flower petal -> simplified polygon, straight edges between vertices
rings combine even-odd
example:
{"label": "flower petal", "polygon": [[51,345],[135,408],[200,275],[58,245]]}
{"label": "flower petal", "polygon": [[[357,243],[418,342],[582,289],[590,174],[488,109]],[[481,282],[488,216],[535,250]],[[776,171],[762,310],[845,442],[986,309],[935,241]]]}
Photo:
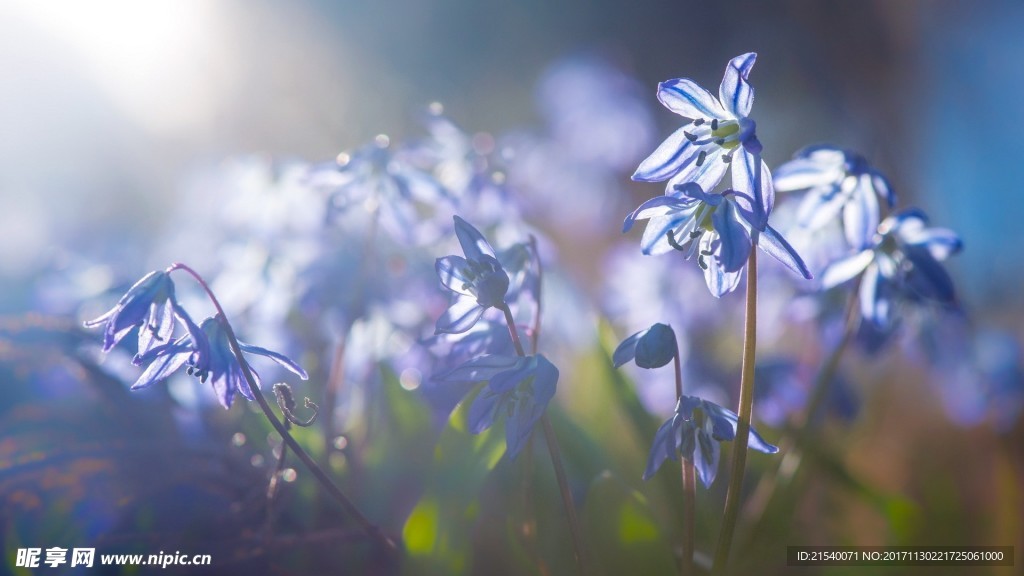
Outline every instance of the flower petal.
{"label": "flower petal", "polygon": [[466,383],[488,381],[499,373],[509,370],[515,366],[521,359],[517,356],[513,356],[497,354],[482,354],[435,378],[437,381],[449,383]]}
{"label": "flower petal", "polygon": [[695,434],[697,440],[693,456],[693,462],[698,476],[706,488],[709,488],[717,475],[720,457],[720,444],[702,429],[696,429]]}
{"label": "flower petal", "polygon": [[756,53],[748,53],[734,58],[728,63],[720,88],[719,98],[722,104],[735,118],[743,118],[748,116],[754,99],[754,92],[747,79],[757,57]]}
{"label": "flower petal", "polygon": [[853,278],[865,270],[874,258],[874,252],[868,249],[846,257],[829,264],[822,273],[820,280],[822,289],[826,290],[839,285]]}
{"label": "flower petal", "polygon": [[824,186],[811,189],[803,198],[796,214],[796,220],[799,225],[810,230],[817,230],[838,219],[841,211],[849,199],[849,195],[838,185]]}
{"label": "flower petal", "polygon": [[855,249],[860,249],[869,245],[878,228],[880,217],[880,209],[877,197],[871,184],[871,177],[865,173],[859,177],[843,210],[843,220],[845,237],[850,246]]}
{"label": "flower petal", "polygon": [[639,367],[646,369],[658,368],[666,365],[674,359],[678,352],[678,346],[675,334],[671,327],[660,323],[656,323],[643,333],[637,343],[635,351],[636,363]]}
{"label": "flower petal", "polygon": [[[718,258],[705,256],[703,260],[705,264],[704,274],[706,283],[712,295],[717,298],[736,289],[742,275],[743,268],[733,272],[726,271],[720,264]],[[701,241],[701,245],[700,249],[702,253],[709,253],[713,254],[717,246],[705,240],[713,235],[705,234]]]}
{"label": "flower petal", "polygon": [[691,211],[696,208],[696,201],[688,198],[681,198],[674,196],[664,195],[649,199],[640,205],[636,210],[626,217],[623,226],[623,233],[628,232],[637,220],[649,219],[654,217],[666,215],[675,212],[682,212]]}
{"label": "flower petal", "polygon": [[806,158],[797,158],[786,163],[774,170],[773,175],[773,183],[776,190],[782,192],[796,191],[805,189],[831,185],[842,178],[843,173],[841,164],[836,166],[824,166],[820,163]]}
{"label": "flower petal", "polygon": [[468,429],[473,434],[478,434],[492,426],[497,414],[499,406],[505,395],[497,393],[491,390],[490,387],[485,385],[471,405],[468,414]]}
{"label": "flower petal", "polygon": [[758,235],[757,240],[758,247],[766,253],[785,265],[789,269],[807,279],[811,279],[812,275],[801,258],[787,241],[774,229],[770,226],[766,226],[765,230]]}
{"label": "flower petal", "polygon": [[774,204],[774,191],[771,174],[759,154],[751,154],[745,149],[738,149],[733,155],[731,176],[733,189],[748,195],[755,200],[754,219],[751,223],[756,229],[763,230],[766,225]]}
{"label": "flower petal", "polygon": [[193,350],[189,348],[182,349],[180,345],[168,344],[150,351],[150,355],[160,348],[164,348],[164,354],[155,354],[152,362],[129,389],[134,390],[143,388],[167,378],[187,361]]}
{"label": "flower petal", "polygon": [[659,83],[657,96],[664,106],[673,112],[685,118],[696,119],[729,119],[727,112],[713,95],[690,79],[686,78],[678,78]]}
{"label": "flower petal", "polygon": [[[673,175],[667,187],[671,191],[681,184],[690,183],[697,185],[703,190],[713,190],[722,180],[729,167],[722,159],[725,151],[720,147],[714,146],[701,150],[706,153],[704,160],[698,165],[696,161],[683,164],[677,173]],[[700,151],[697,152],[697,159],[699,159]]]}
{"label": "flower petal", "polygon": [[464,253],[467,258],[473,260],[480,260],[484,254],[495,258],[495,252],[488,242],[478,230],[460,217],[456,215],[454,217],[454,229]]}
{"label": "flower petal", "polygon": [[637,332],[628,337],[621,342],[612,355],[613,367],[618,368],[635,359],[637,345],[639,341],[650,329],[646,329]]}
{"label": "flower petal", "polygon": [[905,255],[913,264],[912,269],[906,274],[906,287],[919,297],[944,304],[953,304],[956,299],[953,281],[942,265],[938,262],[926,248],[918,246],[905,246],[904,251]]}
{"label": "flower petal", "polygon": [[435,334],[445,333],[458,334],[469,330],[477,321],[486,309],[479,304],[476,299],[470,296],[459,295],[441,317],[436,321]]}
{"label": "flower petal", "polygon": [[716,255],[725,271],[732,272],[740,270],[745,265],[751,249],[751,237],[746,228],[740,223],[736,208],[732,202],[726,202],[716,210],[712,216],[713,225],[719,236],[720,245]]}
{"label": "flower petal", "polygon": [[671,215],[652,217],[648,223],[641,239],[641,250],[644,255],[658,255],[670,252],[674,249],[668,241],[668,230],[673,230],[678,243],[683,246],[690,242],[689,234],[685,231],[688,225],[692,227],[692,216],[685,214],[671,214]]}
{"label": "flower petal", "polygon": [[442,258],[438,258],[435,262],[435,270],[442,284],[447,288],[457,293],[469,296],[473,295],[469,288],[472,282],[469,277],[469,265],[467,260],[461,256],[451,255]]}
{"label": "flower petal", "polygon": [[265,357],[271,360],[300,377],[303,380],[308,380],[308,375],[306,371],[295,362],[283,354],[260,347],[244,343],[239,340],[239,347],[244,352]]}
{"label": "flower petal", "polygon": [[657,431],[654,438],[643,477],[645,481],[652,477],[662,465],[666,459],[670,459],[675,460],[677,452],[676,433],[677,423],[681,423],[682,419],[677,418],[674,416],[664,422]]}
{"label": "flower petal", "polygon": [[682,127],[672,134],[649,156],[643,161],[632,176],[632,180],[653,182],[667,180],[676,174],[685,166],[696,161],[700,149],[686,138],[687,127]]}
{"label": "flower petal", "polygon": [[892,208],[896,202],[896,196],[887,177],[885,177],[879,170],[870,170],[870,174],[875,192],[885,200],[889,208]]}

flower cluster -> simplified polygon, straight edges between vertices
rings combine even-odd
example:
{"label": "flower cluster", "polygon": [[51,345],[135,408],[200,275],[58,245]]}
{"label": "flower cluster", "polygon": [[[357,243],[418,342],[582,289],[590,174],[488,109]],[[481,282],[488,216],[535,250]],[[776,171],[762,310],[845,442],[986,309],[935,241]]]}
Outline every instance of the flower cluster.
{"label": "flower cluster", "polygon": [[[104,352],[109,351],[133,329],[138,329],[138,351],[133,358],[133,364],[147,366],[131,389],[141,389],[164,380],[185,365],[187,373],[205,383],[208,379],[220,403],[227,409],[231,406],[235,394],[240,392],[247,400],[254,398],[246,373],[250,373],[255,384],[259,385],[259,377],[232,349],[233,332],[222,314],[207,318],[198,326],[177,302],[170,273],[182,266],[176,265],[164,271],[153,271],[131,287],[112,309],[98,318],[85,322],[86,327],[102,326],[104,330]],[[306,380],[309,376],[299,365],[282,354],[255,346],[235,341],[242,352],[266,357]],[[173,341],[173,317],[185,327],[185,334]]]}
{"label": "flower cluster", "polygon": [[[626,218],[622,232],[628,232],[637,219],[650,219],[640,244],[644,254],[662,254],[674,249],[684,252],[689,260],[696,252],[710,292],[716,297],[735,290],[752,247],[756,245],[808,280],[811,276],[798,253],[767,223],[774,204],[774,189],[770,172],[761,158],[762,146],[755,134],[755,123],[749,116],[755,93],[747,79],[757,56],[751,53],[733,58],[727,66],[717,99],[690,79],[674,79],[659,84],[658,98],[670,110],[693,121],[670,136],[639,167],[632,178],[644,181],[669,181],[664,196],[648,200]],[[720,193],[714,193],[730,165],[733,186]]]}
{"label": "flower cluster", "polygon": [[525,355],[518,339],[512,313],[506,300],[536,288],[529,274],[516,272],[531,269],[530,254],[514,249],[505,252],[505,260],[512,264],[513,275],[517,280],[513,286],[509,274],[489,243],[478,230],[460,217],[455,216],[455,233],[466,257],[453,255],[437,259],[435,268],[441,284],[454,294],[454,301],[437,322],[435,334],[470,334],[457,348],[477,345],[480,341],[492,342],[495,336],[489,332],[499,329],[498,324],[489,324],[486,330],[470,333],[486,310],[493,308],[503,311],[518,354],[514,355],[486,353],[475,357],[434,378],[439,383],[453,385],[484,383],[469,411],[470,431],[476,434],[491,427],[500,413],[506,415],[506,444],[509,457],[513,458],[519,453],[555,392],[559,371],[542,354]]}

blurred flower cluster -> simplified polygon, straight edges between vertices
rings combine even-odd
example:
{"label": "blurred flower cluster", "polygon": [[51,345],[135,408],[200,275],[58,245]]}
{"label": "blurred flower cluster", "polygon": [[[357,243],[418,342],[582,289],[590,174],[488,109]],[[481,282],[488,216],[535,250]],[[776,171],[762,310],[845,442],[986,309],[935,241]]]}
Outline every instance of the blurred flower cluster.
{"label": "blurred flower cluster", "polygon": [[[955,425],[1012,430],[1024,408],[1024,365],[1020,334],[984,325],[960,297],[946,261],[964,247],[956,232],[932,225],[922,210],[900,207],[888,176],[857,152],[826,144],[808,147],[770,170],[760,136],[773,129],[771,116],[753,120],[754,89],[749,80],[757,55],[748,52],[729,61],[716,96],[686,77],[660,83],[656,98],[688,122],[657,145],[653,111],[640,83],[610,61],[590,55],[568,58],[547,69],[536,91],[543,125],[494,133],[466,131],[435,102],[419,113],[420,131],[406,140],[378,134],[324,162],[238,157],[195,175],[185,184],[172,212],[138,253],[113,240],[107,254],[70,252],[38,276],[39,316],[76,319],[55,329],[38,322],[0,324],[0,368],[21,384],[4,408],[95,384],[100,412],[121,401],[130,415],[159,404],[174,439],[147,444],[140,452],[185,450],[189,442],[229,450],[228,465],[196,468],[230,487],[229,518],[237,534],[254,524],[309,533],[335,528],[310,494],[295,492],[297,513],[283,513],[264,488],[266,476],[287,478],[283,444],[247,410],[213,410],[256,398],[251,385],[300,376],[304,395],[318,400],[321,421],[300,438],[325,468],[366,499],[387,533],[402,533],[409,553],[436,571],[466,572],[474,538],[513,538],[515,554],[535,558],[544,547],[528,518],[558,496],[523,489],[523,504],[490,502],[495,493],[516,493],[533,473],[530,437],[547,413],[565,440],[569,487],[585,516],[605,513],[586,496],[606,469],[626,480],[620,496],[663,542],[656,507],[675,500],[648,480],[669,460],[688,459],[707,488],[719,474],[720,442],[736,440],[740,365],[743,309],[735,295],[758,252],[769,255],[758,274],[758,361],[750,448],[771,454],[801,427],[850,424],[867,411],[870,397],[911,370],[927,373],[922,389],[937,396]],[[636,182],[665,182],[662,194],[639,202]],[[893,362],[873,372],[853,360],[884,354]],[[252,380],[242,353],[271,361]],[[206,282],[172,282],[190,270],[200,270]],[[639,221],[647,221],[639,241],[621,236]],[[471,532],[497,517],[502,533]],[[146,531],[140,511],[124,530]],[[239,486],[218,474],[241,467]],[[240,563],[256,544],[238,544]],[[25,463],[29,448],[8,457]],[[217,295],[215,311],[202,287]]]}

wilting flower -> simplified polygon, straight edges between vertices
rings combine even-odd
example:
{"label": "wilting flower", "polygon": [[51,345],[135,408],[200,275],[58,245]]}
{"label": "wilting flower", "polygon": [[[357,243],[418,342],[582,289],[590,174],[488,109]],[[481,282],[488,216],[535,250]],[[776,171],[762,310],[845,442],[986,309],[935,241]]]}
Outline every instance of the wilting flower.
{"label": "wilting flower", "polygon": [[174,285],[167,271],[155,271],[148,274],[131,287],[111,310],[99,317],[84,323],[86,327],[104,325],[103,351],[107,352],[120,342],[133,328],[139,327],[138,342],[138,351],[142,355],[162,343],[168,343],[173,331],[175,318],[188,328],[195,325],[175,300]]}
{"label": "wilting flower", "polygon": [[827,289],[848,281],[861,274],[859,298],[862,317],[878,328],[885,329],[893,325],[893,309],[895,304],[903,302],[929,302],[952,307],[956,302],[953,281],[940,263],[948,257],[963,247],[960,238],[948,229],[927,227],[927,218],[921,211],[912,209],[903,211],[887,218],[880,224],[870,246],[827,267],[821,278],[822,289]]}
{"label": "wilting flower", "polygon": [[472,433],[477,434],[491,427],[500,414],[506,414],[506,444],[509,457],[514,459],[525,444],[535,423],[539,420],[555,392],[559,370],[542,355],[520,356],[494,355],[483,355],[464,364],[437,379],[442,382],[453,383],[487,382],[469,408],[469,428]]}
{"label": "wilting flower", "polygon": [[684,252],[689,260],[696,252],[710,292],[716,297],[734,290],[738,285],[743,267],[754,244],[806,279],[812,277],[802,260],[780,234],[766,224],[761,232],[751,222],[755,217],[752,212],[754,204],[749,196],[739,191],[727,190],[721,194],[707,194],[698,183],[689,182],[675,187],[671,193],[648,200],[625,219],[623,232],[628,231],[637,219],[650,219],[641,241],[643,254],[660,254],[675,249]]}
{"label": "wilting flower", "polygon": [[778,168],[774,175],[774,187],[779,192],[808,190],[796,214],[797,225],[813,230],[821,228],[841,215],[846,241],[855,249],[862,248],[870,243],[880,221],[880,208],[878,197],[882,198],[890,208],[895,204],[895,195],[886,177],[870,165],[864,157],[851,151],[828,146],[812,146],[799,151],[792,160]]}
{"label": "wilting flower", "polygon": [[471,328],[488,307],[503,308],[510,283],[509,277],[496,257],[493,249],[480,232],[460,217],[454,216],[455,231],[466,258],[454,255],[436,259],[435,269],[443,285],[457,294],[455,300],[441,317],[437,320],[435,333],[461,333]]}
{"label": "wilting flower", "polygon": [[[720,441],[730,441],[735,438],[738,419],[736,414],[714,403],[692,396],[682,396],[678,402],[674,414],[660,427],[655,436],[643,479],[647,480],[659,469],[666,459],[676,460],[679,454],[694,464],[697,473],[705,487],[709,487],[716,476],[720,457]],[[771,454],[778,452],[778,448],[768,443],[751,426],[748,448]]]}
{"label": "wilting flower", "polygon": [[638,332],[625,339],[613,353],[613,365],[617,368],[629,362],[634,360],[639,367],[647,369],[657,368],[667,365],[678,353],[678,347],[675,334],[671,327],[657,322],[649,328]]}
{"label": "wilting flower", "polygon": [[727,66],[717,98],[691,80],[684,78],[659,83],[658,98],[669,110],[693,121],[668,137],[637,169],[632,178],[641,181],[662,181],[671,179],[668,190],[679,184],[695,182],[704,190],[712,190],[721,180],[731,164],[732,188],[754,199],[750,222],[759,230],[764,230],[774,202],[774,191],[770,172],[761,157],[762,146],[755,134],[756,123],[748,117],[754,98],[754,92],[747,79],[756,59],[756,53],[748,53],[732,59]]}
{"label": "wilting flower", "polygon": [[[219,316],[208,318],[202,322],[200,336],[185,335],[174,342],[153,348],[144,354],[137,355],[133,361],[137,365],[149,363],[148,367],[132,386],[132,390],[143,388],[167,378],[181,367],[187,365],[187,373],[198,378],[202,382],[209,380],[221,404],[226,408],[230,407],[236,392],[240,392],[246,399],[253,400],[253,395],[241,365],[231,349],[224,320]],[[282,354],[259,347],[239,342],[240,349],[244,352],[268,358],[304,379],[308,378],[307,373],[293,361]],[[255,370],[250,369],[255,382],[259,386],[259,377]]]}

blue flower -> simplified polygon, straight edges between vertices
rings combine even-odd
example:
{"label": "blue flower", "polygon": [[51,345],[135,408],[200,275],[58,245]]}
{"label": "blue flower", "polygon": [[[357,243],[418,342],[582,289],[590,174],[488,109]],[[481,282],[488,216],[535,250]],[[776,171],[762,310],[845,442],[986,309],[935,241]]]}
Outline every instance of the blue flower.
{"label": "blue flower", "polygon": [[798,225],[812,230],[821,228],[841,215],[846,241],[856,250],[869,245],[880,221],[880,208],[878,197],[882,198],[890,209],[895,203],[895,195],[886,177],[870,165],[864,157],[851,151],[829,146],[812,146],[798,152],[794,159],[775,170],[774,184],[776,191],[790,191],[807,190],[796,216]]}
{"label": "blue flower", "polygon": [[727,190],[721,194],[707,194],[696,182],[677,185],[671,193],[648,200],[625,219],[623,232],[628,231],[637,219],[650,219],[641,241],[643,254],[662,254],[674,249],[685,252],[688,259],[697,253],[699,266],[704,270],[706,283],[713,296],[718,297],[736,288],[753,243],[804,278],[812,278],[810,273],[799,256],[780,234],[766,224],[761,232],[753,224],[755,204],[747,194],[733,190]]}
{"label": "blue flower", "polygon": [[[230,407],[237,391],[250,401],[254,398],[241,366],[232,352],[223,318],[219,316],[208,318],[202,322],[198,336],[186,335],[173,342],[159,346],[135,357],[133,362],[138,365],[149,363],[148,367],[132,386],[132,390],[144,388],[165,379],[184,365],[188,366],[187,373],[198,378],[202,382],[209,380],[221,404],[226,408]],[[259,347],[239,342],[239,347],[243,352],[263,356],[272,360],[305,380],[309,377],[302,368],[284,355]],[[257,372],[250,368],[257,386],[260,381]]]}
{"label": "blue flower", "polygon": [[438,379],[443,382],[452,383],[487,382],[469,408],[469,428],[472,433],[477,434],[491,427],[500,414],[506,414],[506,444],[509,457],[514,459],[525,444],[535,423],[539,420],[555,392],[559,373],[558,369],[542,355],[523,356],[484,355],[467,362]]}
{"label": "blue flower", "polygon": [[770,172],[761,157],[762,146],[755,134],[755,122],[748,117],[754,98],[754,92],[747,79],[756,59],[756,53],[748,53],[732,59],[727,66],[717,99],[690,79],[674,79],[658,84],[658,99],[670,110],[693,121],[668,137],[637,169],[632,178],[641,181],[662,181],[671,179],[668,188],[687,182],[696,182],[703,190],[712,190],[722,179],[731,164],[732,188],[754,199],[751,223],[759,230],[763,230],[774,203],[774,191]]}
{"label": "blue flower", "polygon": [[435,333],[460,333],[469,330],[488,307],[503,308],[510,283],[509,277],[496,257],[493,249],[479,231],[458,216],[454,216],[456,234],[466,258],[454,255],[436,259],[435,269],[443,285],[456,294],[456,298],[445,313],[437,320]]}
{"label": "blue flower", "polygon": [[859,296],[861,315],[876,328],[884,330],[894,326],[894,307],[902,302],[921,303],[928,302],[950,307],[957,304],[953,281],[940,263],[963,247],[960,238],[948,229],[927,227],[927,217],[919,210],[909,209],[886,218],[879,226],[870,246],[829,265],[822,274],[821,283],[823,289],[834,287],[862,274]]}
{"label": "blue flower", "polygon": [[442,229],[433,217],[442,213],[445,206],[450,206],[452,202],[451,194],[426,171],[410,162],[409,152],[402,149],[395,150],[386,135],[378,135],[374,141],[350,153],[341,153],[335,162],[313,167],[309,174],[309,182],[316,188],[326,190],[329,200],[329,218],[359,206],[368,213],[378,213],[382,225],[394,238],[408,245],[434,239]]}
{"label": "blue flower", "polygon": [[625,339],[613,353],[613,365],[617,368],[631,361],[635,360],[639,367],[647,369],[657,368],[667,365],[678,354],[678,347],[675,334],[671,327],[657,322],[649,328],[638,332]]}
{"label": "blue flower", "polygon": [[175,318],[188,329],[195,325],[176,301],[173,282],[166,271],[154,271],[142,278],[127,291],[113,308],[98,318],[84,322],[85,327],[104,325],[103,344],[103,352],[107,352],[115,346],[133,329],[138,327],[138,351],[142,355],[162,343],[167,344],[173,332]]}
{"label": "blue flower", "polygon": [[[647,480],[654,475],[666,459],[676,460],[679,455],[694,463],[696,471],[705,487],[709,487],[716,477],[720,455],[719,442],[735,439],[738,419],[736,414],[716,404],[697,397],[683,396],[677,403],[674,414],[660,427],[655,436],[643,479]],[[748,448],[771,454],[778,452],[778,448],[768,443],[751,426]]]}

